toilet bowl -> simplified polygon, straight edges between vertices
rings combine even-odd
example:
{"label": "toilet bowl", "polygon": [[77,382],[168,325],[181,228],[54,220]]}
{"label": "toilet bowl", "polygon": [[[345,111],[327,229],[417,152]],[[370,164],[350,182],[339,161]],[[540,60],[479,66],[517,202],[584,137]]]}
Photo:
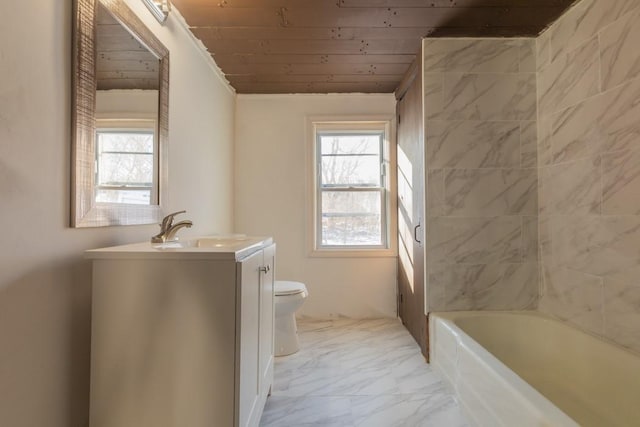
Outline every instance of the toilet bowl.
{"label": "toilet bowl", "polygon": [[299,350],[299,346],[295,313],[302,305],[308,294],[306,287],[303,283],[291,281],[275,281],[274,285],[275,299],[275,356],[283,356],[295,353]]}

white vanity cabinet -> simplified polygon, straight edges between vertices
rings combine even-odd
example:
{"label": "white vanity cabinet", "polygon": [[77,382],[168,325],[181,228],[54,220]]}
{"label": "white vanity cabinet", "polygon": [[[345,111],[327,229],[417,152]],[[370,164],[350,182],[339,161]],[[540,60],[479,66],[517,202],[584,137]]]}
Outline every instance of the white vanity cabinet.
{"label": "white vanity cabinet", "polygon": [[[239,331],[239,338],[236,342],[236,352],[239,356],[236,360],[236,383],[240,385],[236,388],[239,417],[239,426],[250,426],[257,425],[273,381],[274,343],[274,280],[273,269],[275,257],[275,248],[273,244],[260,252],[252,255],[238,264],[238,298],[240,310],[237,315],[237,327]],[[256,275],[256,270],[263,274]]]}
{"label": "white vanity cabinet", "polygon": [[236,427],[257,426],[273,382],[274,267],[275,246],[270,239],[248,238],[242,243],[225,242],[219,246],[203,239],[172,245],[138,244],[88,251],[87,257],[93,259],[92,331],[90,417],[90,427]]}

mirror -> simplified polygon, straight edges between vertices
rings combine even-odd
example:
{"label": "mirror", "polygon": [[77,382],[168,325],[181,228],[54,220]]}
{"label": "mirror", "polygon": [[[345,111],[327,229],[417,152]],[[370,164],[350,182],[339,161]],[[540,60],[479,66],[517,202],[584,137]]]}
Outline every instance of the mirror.
{"label": "mirror", "polygon": [[167,160],[169,65],[169,52],[122,0],[75,0],[74,59],[72,193],[71,226],[76,227],[90,227],[157,223],[162,217],[162,205],[166,204],[167,186]]}

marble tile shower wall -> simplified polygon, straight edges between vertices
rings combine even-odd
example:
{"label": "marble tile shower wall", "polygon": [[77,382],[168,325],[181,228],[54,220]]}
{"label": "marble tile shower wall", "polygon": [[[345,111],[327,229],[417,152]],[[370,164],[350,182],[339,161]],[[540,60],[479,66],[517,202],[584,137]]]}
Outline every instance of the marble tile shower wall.
{"label": "marble tile shower wall", "polygon": [[428,39],[424,41],[425,141],[427,180],[427,286],[429,310],[521,309],[535,308],[538,296],[537,201],[536,48],[534,39]]}
{"label": "marble tile shower wall", "polygon": [[640,0],[582,0],[537,39],[538,99],[539,210],[541,275],[539,309],[568,321],[582,328],[640,352],[640,48]]}

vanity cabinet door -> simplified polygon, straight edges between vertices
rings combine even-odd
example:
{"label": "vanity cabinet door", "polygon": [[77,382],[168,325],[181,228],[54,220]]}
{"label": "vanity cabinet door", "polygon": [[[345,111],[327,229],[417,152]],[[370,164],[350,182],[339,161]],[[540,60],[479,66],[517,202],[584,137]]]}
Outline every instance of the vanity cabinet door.
{"label": "vanity cabinet door", "polygon": [[241,427],[257,425],[260,411],[258,405],[260,395],[259,372],[260,296],[261,269],[263,262],[263,251],[259,251],[237,263],[237,286],[236,329],[237,333],[236,344],[236,410],[237,416],[236,425]]}
{"label": "vanity cabinet door", "polygon": [[264,255],[261,278],[260,315],[260,342],[259,347],[260,358],[259,362],[260,372],[260,383],[261,397],[266,398],[270,393],[273,380],[274,358],[274,293],[275,261],[275,244],[264,249]]}

